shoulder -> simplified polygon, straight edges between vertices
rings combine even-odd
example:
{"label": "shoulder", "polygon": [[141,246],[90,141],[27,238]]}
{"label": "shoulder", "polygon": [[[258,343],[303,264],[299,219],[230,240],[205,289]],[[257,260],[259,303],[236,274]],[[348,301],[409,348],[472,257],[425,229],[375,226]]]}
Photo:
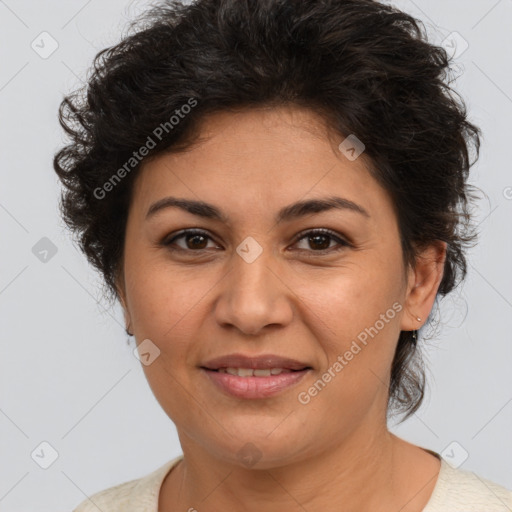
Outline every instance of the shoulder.
{"label": "shoulder", "polygon": [[512,508],[512,491],[509,490],[470,471],[454,468],[441,458],[441,468],[436,486],[430,501],[424,512],[452,512],[460,510],[467,512],[510,512]]}
{"label": "shoulder", "polygon": [[142,512],[157,512],[159,492],[162,482],[169,471],[181,460],[182,455],[161,466],[154,471],[140,478],[131,480],[95,493],[81,502],[72,512],[98,512],[99,509],[103,512],[129,512],[133,511]]}

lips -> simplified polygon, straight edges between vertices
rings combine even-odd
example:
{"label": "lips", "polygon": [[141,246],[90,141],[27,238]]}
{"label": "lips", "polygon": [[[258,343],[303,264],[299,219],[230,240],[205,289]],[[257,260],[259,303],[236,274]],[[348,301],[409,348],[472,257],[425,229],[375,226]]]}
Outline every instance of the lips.
{"label": "lips", "polygon": [[292,359],[271,354],[262,355],[254,357],[246,356],[239,354],[231,354],[210,360],[200,367],[202,372],[215,387],[223,393],[239,399],[262,399],[274,396],[298,384],[312,369],[309,364]]}

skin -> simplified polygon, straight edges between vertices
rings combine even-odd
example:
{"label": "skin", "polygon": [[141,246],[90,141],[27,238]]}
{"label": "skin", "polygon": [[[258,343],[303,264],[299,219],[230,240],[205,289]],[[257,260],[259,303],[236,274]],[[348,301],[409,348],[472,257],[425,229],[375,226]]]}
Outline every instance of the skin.
{"label": "skin", "polygon": [[[127,223],[123,261],[118,286],[126,321],[138,343],[148,338],[160,349],[160,356],[143,368],[154,395],[177,428],[184,458],[165,478],[159,497],[159,511],[196,509],[200,512],[217,510],[274,511],[421,511],[431,496],[440,468],[439,460],[421,448],[397,438],[387,430],[386,411],[391,364],[400,331],[418,329],[431,310],[442,275],[447,244],[439,242],[424,249],[414,268],[404,268],[397,221],[390,197],[370,174],[365,153],[352,162],[336,148],[344,137],[329,130],[319,115],[308,110],[292,106],[218,113],[207,116],[201,126],[202,142],[186,152],[166,154],[147,161],[136,180]],[[269,399],[246,400],[225,396],[198,369],[207,359],[236,352],[251,355],[271,353],[303,361],[314,368],[299,384]],[[306,406],[297,401],[298,392],[308,390],[365,329],[374,324],[396,302],[403,307]],[[345,197],[366,209],[369,217],[347,209],[333,209],[277,224],[273,218],[281,208],[300,200],[333,196]],[[145,218],[150,206],[166,196],[205,201],[222,210],[229,222],[202,218],[172,206]],[[264,251],[249,264],[235,250],[248,235],[254,238]],[[297,240],[302,231],[328,228],[352,245],[340,246],[335,238]],[[255,445],[261,458],[250,468],[239,458],[239,451],[248,441]],[[180,230],[194,228],[206,231],[207,238],[183,237],[166,246],[162,243]]]}

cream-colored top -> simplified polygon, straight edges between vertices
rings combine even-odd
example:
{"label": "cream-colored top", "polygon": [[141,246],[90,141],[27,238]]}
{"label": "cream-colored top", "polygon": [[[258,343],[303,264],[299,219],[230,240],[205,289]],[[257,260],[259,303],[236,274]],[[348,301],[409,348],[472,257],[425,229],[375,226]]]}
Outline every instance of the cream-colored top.
{"label": "cream-colored top", "polygon": [[[441,457],[441,469],[432,495],[423,512],[512,512],[512,491],[480,477],[469,471],[453,468]],[[104,490],[97,493],[82,502],[73,512],[158,512],[158,502],[160,489],[166,475],[184,456],[179,456],[163,465],[151,473],[141,478],[132,480]]]}

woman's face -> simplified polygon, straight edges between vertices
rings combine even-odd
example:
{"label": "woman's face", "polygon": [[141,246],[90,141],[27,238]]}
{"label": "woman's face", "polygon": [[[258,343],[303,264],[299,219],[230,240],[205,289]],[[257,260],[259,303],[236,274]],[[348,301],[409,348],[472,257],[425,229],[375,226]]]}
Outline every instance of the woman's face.
{"label": "woman's face", "polygon": [[[404,270],[397,221],[389,196],[365,168],[364,157],[335,150],[343,138],[330,142],[322,120],[310,111],[292,108],[214,114],[205,119],[201,133],[207,140],[187,152],[163,155],[146,163],[137,180],[127,223],[122,291],[127,319],[142,350],[145,374],[158,401],[176,425],[184,451],[195,449],[215,458],[241,465],[259,460],[257,467],[270,467],[314,456],[353,436],[370,436],[384,427],[391,364],[400,330],[418,329],[417,315],[425,319],[432,305],[440,276],[419,282],[413,270]],[[297,361],[294,373],[288,363],[271,361],[265,366],[280,365],[286,370],[278,376],[262,372],[257,376],[247,377],[225,373],[224,366],[247,368],[250,363],[214,360],[236,354],[254,359],[265,354]],[[187,209],[156,203],[170,197],[211,205]],[[343,198],[332,208],[299,208],[301,202]],[[200,233],[179,237],[186,228]],[[424,282],[430,282],[432,287],[422,292]],[[332,235],[313,232],[328,229]]]}

